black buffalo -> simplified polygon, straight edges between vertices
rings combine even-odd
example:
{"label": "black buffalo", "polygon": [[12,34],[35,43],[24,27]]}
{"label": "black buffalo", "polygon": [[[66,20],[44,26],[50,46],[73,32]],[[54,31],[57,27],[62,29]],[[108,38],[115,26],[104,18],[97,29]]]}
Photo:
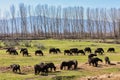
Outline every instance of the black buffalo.
{"label": "black buffalo", "polygon": [[52,53],[57,54],[57,50],[54,48],[50,48],[49,51],[49,53]]}
{"label": "black buffalo", "polygon": [[98,66],[98,61],[104,62],[102,60],[102,59],[95,57],[97,58],[91,58],[90,62],[89,60],[89,65],[91,65],[91,64],[96,67]]}
{"label": "black buffalo", "polygon": [[78,50],[77,52],[77,56],[80,52],[80,54],[85,55],[85,52],[82,50]]}
{"label": "black buffalo", "polygon": [[5,51],[8,52],[9,54],[18,55],[18,52],[13,48],[9,48]]}
{"label": "black buffalo", "polygon": [[115,49],[113,48],[108,48],[107,52],[115,52]]}
{"label": "black buffalo", "polygon": [[76,56],[78,52],[78,48],[71,48],[70,50],[72,54],[76,54]]}
{"label": "black buffalo", "polygon": [[16,73],[18,70],[20,74],[21,73],[20,66],[19,64],[13,64],[9,66],[11,67],[9,68],[12,68],[12,71]]}
{"label": "black buffalo", "polygon": [[86,52],[87,52],[91,53],[92,51],[90,47],[87,47],[83,50]]}
{"label": "black buffalo", "polygon": [[23,56],[29,56],[29,54],[27,50],[23,50],[25,51],[22,51]]}
{"label": "black buffalo", "polygon": [[107,56],[103,59],[105,59],[105,63],[107,64],[111,64],[110,61],[109,57]]}
{"label": "black buffalo", "polygon": [[98,55],[94,54],[92,54],[92,53],[88,55],[88,63],[90,64],[92,62],[90,62],[93,57]]}
{"label": "black buffalo", "polygon": [[97,48],[97,50],[99,50],[103,52],[104,54],[104,52],[103,48]]}
{"label": "black buffalo", "polygon": [[88,55],[89,60],[90,59],[94,57],[95,56],[97,56],[97,54],[92,54],[92,53]]}
{"label": "black buffalo", "polygon": [[37,64],[34,66],[35,74],[35,75],[39,74],[41,71],[41,75],[43,73],[48,74],[50,68],[50,71],[54,70],[55,71],[56,71],[56,67],[55,67],[54,63],[39,63],[41,64]]}
{"label": "black buffalo", "polygon": [[[60,66],[61,71],[64,67],[64,70],[67,66],[67,70],[70,70],[72,68],[73,69],[77,69],[78,63],[78,61],[76,60],[72,60],[68,61],[63,61]],[[74,68],[71,67],[74,66]]]}
{"label": "black buffalo", "polygon": [[26,48],[21,48],[20,52],[21,54],[24,50],[28,51],[28,49]]}
{"label": "black buffalo", "polygon": [[20,53],[22,53],[23,56],[28,56],[29,55],[28,50],[27,48],[21,48]]}
{"label": "black buffalo", "polygon": [[95,54],[100,53],[98,54],[103,55],[103,52],[100,50],[95,50],[94,54],[95,52]]}
{"label": "black buffalo", "polygon": [[58,48],[56,48],[57,53],[61,53],[61,50]]}
{"label": "black buffalo", "polygon": [[39,74],[41,71],[41,75],[43,73],[48,74],[48,67],[49,66],[45,65],[45,63],[42,63],[34,65],[34,67],[35,75]]}
{"label": "black buffalo", "polygon": [[15,48],[5,48],[7,49],[6,52],[6,53],[9,52],[11,52],[9,51]]}
{"label": "black buffalo", "polygon": [[36,50],[35,53],[36,56],[38,54],[43,56],[43,52],[40,50]]}
{"label": "black buffalo", "polygon": [[[54,63],[51,62],[50,63],[45,63],[47,65],[48,69],[50,68],[50,71],[56,71],[56,68],[55,66]],[[49,70],[48,71],[49,71]]]}
{"label": "black buffalo", "polygon": [[68,54],[66,55],[72,55],[72,54],[70,50],[64,50],[64,55]]}
{"label": "black buffalo", "polygon": [[49,53],[55,53],[53,54],[61,53],[61,50],[58,48],[50,48],[49,51]]}
{"label": "black buffalo", "polygon": [[104,51],[103,48],[97,48],[94,53],[97,54],[98,53],[102,55],[103,55]]}

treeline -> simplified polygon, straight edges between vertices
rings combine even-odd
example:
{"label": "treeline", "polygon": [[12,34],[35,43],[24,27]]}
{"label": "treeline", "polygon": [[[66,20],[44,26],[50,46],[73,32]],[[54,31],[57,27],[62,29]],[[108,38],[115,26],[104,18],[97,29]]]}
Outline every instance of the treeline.
{"label": "treeline", "polygon": [[27,6],[22,3],[23,4],[19,4],[19,9],[16,9],[14,5],[13,4],[10,8],[10,11],[5,12],[4,16],[0,15],[0,39],[42,39],[49,38],[68,39],[87,39],[85,38],[92,39],[105,39],[110,38],[119,39],[120,37],[120,9],[113,8],[109,9],[103,8],[86,8],[88,9],[81,7],[72,7],[62,8],[61,6],[55,7],[56,6],[40,5],[40,4],[35,7],[31,6]]}

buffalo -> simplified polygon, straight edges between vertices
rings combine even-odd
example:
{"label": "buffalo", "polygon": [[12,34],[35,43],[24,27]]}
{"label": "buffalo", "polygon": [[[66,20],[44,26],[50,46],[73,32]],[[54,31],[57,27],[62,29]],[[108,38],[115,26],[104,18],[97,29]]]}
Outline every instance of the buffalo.
{"label": "buffalo", "polygon": [[36,56],[38,54],[43,56],[43,52],[40,50],[36,50],[35,53]]}
{"label": "buffalo", "polygon": [[[73,69],[77,69],[78,63],[78,61],[76,60],[72,60],[68,61],[63,61],[60,66],[61,71],[64,67],[64,70],[67,66],[67,70],[70,70],[72,68]],[[71,67],[74,66],[74,68]]]}
{"label": "buffalo", "polygon": [[88,55],[88,63],[90,64],[92,62],[90,62],[93,57],[98,55],[94,54],[92,54],[92,53]]}
{"label": "buffalo", "polygon": [[86,52],[87,52],[91,53],[92,51],[90,47],[87,47],[83,50]]}
{"label": "buffalo", "polygon": [[82,55],[85,55],[85,52],[82,50],[78,50],[77,52],[77,56],[80,52]]}
{"label": "buffalo", "polygon": [[91,65],[91,64],[96,67],[98,66],[98,61],[104,62],[102,61],[103,60],[97,57],[95,58],[91,58],[89,62],[89,65]]}
{"label": "buffalo", "polygon": [[70,50],[64,50],[64,55],[68,54],[66,55],[72,55],[72,54]]}
{"label": "buffalo", "polygon": [[89,60],[90,59],[94,57],[95,56],[97,56],[97,54],[92,54],[92,53],[88,55]]}
{"label": "buffalo", "polygon": [[12,68],[12,70],[15,74],[18,70],[20,74],[21,73],[20,66],[19,64],[14,64],[10,65],[10,68]]}
{"label": "buffalo", "polygon": [[18,55],[18,52],[13,48],[9,48],[5,51],[8,52],[9,54]]}
{"label": "buffalo", "polygon": [[78,49],[76,48],[71,48],[70,50],[72,54],[77,54],[78,53]]}
{"label": "buffalo", "polygon": [[45,65],[45,63],[42,63],[34,65],[34,67],[35,75],[39,74],[41,71],[41,75],[43,73],[48,74],[48,67],[49,66]]}
{"label": "buffalo", "polygon": [[94,53],[97,54],[98,53],[102,55],[103,55],[104,51],[103,48],[97,48]]}
{"label": "buffalo", "polygon": [[61,53],[61,50],[58,48],[56,48],[57,53]]}
{"label": "buffalo", "polygon": [[20,52],[21,54],[24,50],[28,51],[28,49],[26,48],[21,48]]}
{"label": "buffalo", "polygon": [[41,75],[43,73],[48,74],[49,70],[49,68],[51,72],[52,70],[56,71],[56,67],[55,67],[54,63],[50,62],[51,63],[44,63],[42,62],[39,64],[34,65],[35,75],[39,74],[41,71]]}
{"label": "buffalo", "polygon": [[27,48],[21,48],[20,53],[22,53],[23,56],[28,56],[29,55],[28,50]]}
{"label": "buffalo", "polygon": [[110,61],[109,57],[107,56],[103,59],[105,59],[105,63],[107,64],[111,64]]}
{"label": "buffalo", "polygon": [[[50,63],[45,63],[47,65],[48,69],[50,68],[50,71],[56,71],[56,68],[55,66],[54,63],[51,62]],[[49,71],[49,70],[48,71]]]}
{"label": "buffalo", "polygon": [[61,50],[58,48],[50,48],[49,51],[49,53],[55,53],[53,54],[61,53]]}
{"label": "buffalo", "polygon": [[115,52],[115,49],[113,48],[108,48],[107,52]]}
{"label": "buffalo", "polygon": [[29,54],[27,50],[23,50],[25,51],[22,51],[23,56],[29,56]]}
{"label": "buffalo", "polygon": [[49,53],[52,53],[57,54],[57,50],[54,48],[50,48],[49,51]]}

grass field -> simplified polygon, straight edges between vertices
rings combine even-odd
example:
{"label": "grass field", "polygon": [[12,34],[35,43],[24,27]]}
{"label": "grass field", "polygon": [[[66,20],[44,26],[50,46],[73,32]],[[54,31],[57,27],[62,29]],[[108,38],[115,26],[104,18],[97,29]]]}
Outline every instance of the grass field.
{"label": "grass field", "polygon": [[[103,74],[110,73],[119,72],[120,70],[119,66],[109,66],[104,64],[106,63],[100,63],[100,67],[96,68],[96,67],[89,66],[88,64],[84,64],[87,62],[87,57],[88,53],[86,53],[86,56],[80,55],[76,56],[72,56],[64,55],[63,53],[64,49],[68,49],[73,48],[83,49],[86,47],[91,47],[93,53],[95,49],[99,47],[102,47],[105,51],[104,55],[99,55],[97,56],[104,60],[104,58],[106,55],[109,56],[110,60],[113,62],[119,62],[120,60],[120,45],[118,44],[114,44],[100,43],[96,43],[91,41],[87,41],[81,40],[83,41],[75,40],[56,40],[50,39],[48,40],[35,40],[31,41],[32,46],[28,48],[29,54],[30,52],[31,57],[23,57],[22,54],[18,53],[20,54],[17,56],[15,56],[7,54],[5,50],[0,50],[0,80],[76,80],[81,77]],[[37,64],[41,62],[51,62],[55,63],[56,67],[57,67],[57,71],[55,72],[50,72],[48,76],[34,75],[34,71],[33,67],[36,63]],[[71,71],[65,70],[60,70],[59,67],[60,63],[65,60],[74,60],[72,59],[78,60],[79,64],[79,69],[75,70],[69,70]],[[16,74],[14,73],[9,69],[6,70],[6,67],[9,67],[10,64],[14,64],[12,63],[16,63],[21,65],[21,69],[23,74]],[[35,56],[34,53],[34,51],[38,48],[33,45],[34,44],[40,44],[44,45],[45,49],[43,50],[44,56]],[[51,47],[59,48],[63,52],[60,54],[50,54],[48,53],[50,48],[53,48]],[[116,51],[115,53],[108,53],[106,52],[109,47],[114,47]],[[25,46],[16,46],[16,47],[20,48]],[[19,53],[19,49],[17,50]],[[21,43],[22,45],[22,42]]]}

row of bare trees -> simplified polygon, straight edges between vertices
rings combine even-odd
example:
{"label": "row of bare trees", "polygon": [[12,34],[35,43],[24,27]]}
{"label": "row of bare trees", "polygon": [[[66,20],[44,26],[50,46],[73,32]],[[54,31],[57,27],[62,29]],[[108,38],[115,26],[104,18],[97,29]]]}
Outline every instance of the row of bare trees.
{"label": "row of bare trees", "polygon": [[0,14],[0,38],[3,39],[7,39],[11,38],[18,39],[30,39],[49,38],[58,38],[77,39],[87,39],[85,38],[94,39],[100,39],[113,38],[117,39],[120,38],[120,9],[113,8],[109,9],[103,8],[97,8],[93,9],[89,8],[85,9],[82,7],[72,7],[62,8],[61,6],[55,7],[56,6],[40,5],[40,4],[35,7],[31,6],[27,6],[22,3],[19,5],[19,9],[16,9],[14,5],[13,4],[10,8],[10,12],[5,12],[4,16],[1,16]]}

